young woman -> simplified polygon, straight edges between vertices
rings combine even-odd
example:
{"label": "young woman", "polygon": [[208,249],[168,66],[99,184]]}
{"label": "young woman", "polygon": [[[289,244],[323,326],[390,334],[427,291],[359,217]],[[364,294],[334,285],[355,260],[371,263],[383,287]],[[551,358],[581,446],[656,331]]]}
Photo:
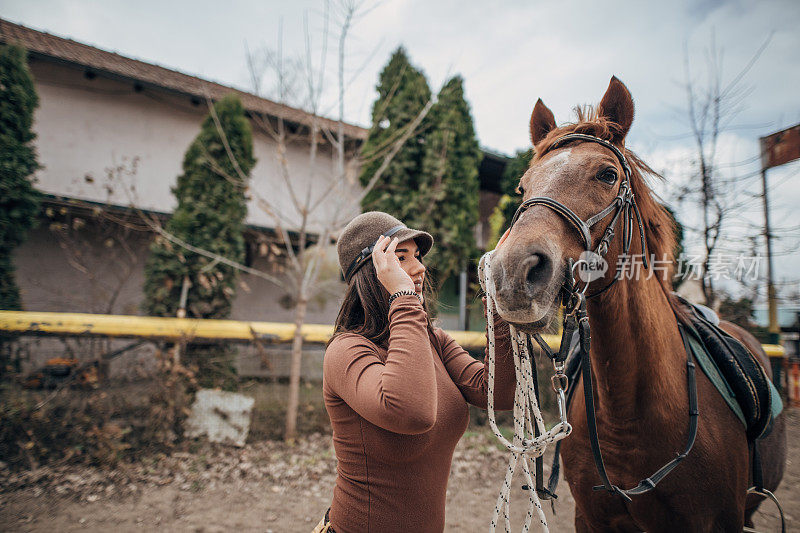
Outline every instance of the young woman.
{"label": "young woman", "polygon": [[[454,447],[466,429],[469,417],[467,403],[487,408],[488,369],[462,349],[446,332],[431,325],[424,296],[426,268],[421,260],[434,243],[430,233],[411,229],[386,213],[370,212],[358,216],[343,230],[336,247],[348,287],[336,322],[334,336],[329,343],[324,358],[323,391],[325,404],[331,420],[338,470],[331,507],[314,531],[344,533],[369,532],[440,532],[444,530],[446,489]],[[498,319],[495,324],[496,338],[495,409],[512,409],[515,379],[507,325]]]}

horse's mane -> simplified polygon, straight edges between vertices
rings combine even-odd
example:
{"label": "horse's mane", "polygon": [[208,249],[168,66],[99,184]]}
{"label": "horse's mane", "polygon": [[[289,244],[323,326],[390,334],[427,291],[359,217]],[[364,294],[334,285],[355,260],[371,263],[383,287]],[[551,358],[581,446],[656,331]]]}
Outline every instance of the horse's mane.
{"label": "horse's mane", "polygon": [[[653,274],[658,280],[673,309],[680,319],[686,317],[672,293],[672,281],[674,272],[676,239],[675,228],[675,221],[659,200],[648,184],[647,179],[663,180],[663,177],[651,168],[633,152],[625,148],[623,152],[628,160],[632,172],[630,180],[635,199],[641,214],[644,227],[650,268],[654,267],[653,258],[657,269]],[[593,106],[575,107],[577,122],[564,125],[553,129],[534,147],[535,151],[531,164],[535,163],[542,155],[546,153],[557,139],[565,134],[576,133],[591,135],[610,142],[620,133],[620,126],[597,113]],[[634,225],[634,240],[637,239],[638,228]]]}

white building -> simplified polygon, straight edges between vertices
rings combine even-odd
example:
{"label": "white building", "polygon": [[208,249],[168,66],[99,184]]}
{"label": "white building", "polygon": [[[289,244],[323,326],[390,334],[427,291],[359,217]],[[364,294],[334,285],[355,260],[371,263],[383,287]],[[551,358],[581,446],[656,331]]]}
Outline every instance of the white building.
{"label": "white building", "polygon": [[[282,118],[300,140],[290,145],[286,154],[294,188],[303,193],[310,187],[312,200],[322,196],[330,177],[336,174],[330,146],[323,143],[314,169],[309,167],[308,144],[303,134],[313,118],[303,111],[192,76],[21,26],[0,19],[0,42],[21,45],[29,51],[29,63],[41,103],[35,114],[36,147],[42,169],[36,175],[36,187],[47,195],[41,223],[14,255],[24,308],[30,311],[48,311],[141,314],[144,260],[153,235],[142,216],[152,216],[163,221],[177,204],[171,190],[181,169],[184,152],[200,130],[200,124],[209,111],[207,101],[233,92],[240,97],[254,125],[254,152],[258,161],[251,174],[251,199],[248,206],[247,265],[272,272],[280,271],[282,246],[274,231],[275,221],[258,203],[263,197],[276,206],[290,228],[300,221],[280,172],[275,141],[257,124]],[[285,291],[260,278],[243,273],[232,312],[234,319],[287,321],[292,317]],[[345,221],[359,212],[356,168],[347,168],[347,181],[326,197],[310,221],[314,230],[334,215]],[[332,322],[338,303],[338,294],[310,304],[308,322]],[[368,131],[346,123],[343,128],[351,150],[356,149]],[[322,128],[335,129],[335,122],[321,118]]]}
{"label": "white building", "polygon": [[[259,124],[283,120],[297,141],[289,146],[286,155],[295,191],[311,190],[311,199],[325,199],[309,222],[312,233],[333,216],[344,222],[359,212],[360,206],[353,199],[360,191],[353,157],[348,159],[345,182],[332,191],[327,188],[335,161],[329,145],[323,142],[314,168],[309,168],[307,131],[312,118],[308,113],[238,90],[0,19],[0,43],[18,44],[26,49],[40,103],[35,115],[36,147],[42,169],[36,173],[36,187],[46,195],[39,223],[13,257],[24,310],[134,315],[142,313],[144,266],[154,234],[148,216],[164,223],[177,204],[171,189],[180,173],[183,157],[208,112],[208,102],[233,92],[239,96],[254,126],[254,151],[258,162],[252,171],[246,235],[248,267],[280,275],[286,253],[272,217],[263,210],[258,199],[265,199],[276,206],[287,227],[297,226],[299,220],[278,165],[277,145]],[[232,310],[231,319],[291,322],[292,302],[287,291],[255,275],[242,273]],[[476,230],[477,246],[484,247],[488,233],[488,219],[500,196],[499,185],[507,158],[486,152],[480,168],[481,191],[480,222]],[[343,291],[342,285],[309,303],[306,320],[310,323],[333,323]],[[458,280],[450,280],[440,295],[440,318],[444,328],[458,326]],[[55,340],[37,341],[25,366],[30,369],[49,357],[61,355],[65,347]],[[240,352],[240,372],[251,375],[270,375],[253,349]],[[344,123],[347,151],[354,154],[367,135],[367,129]],[[309,346],[312,357],[304,357],[304,375],[314,378],[320,373],[321,350]],[[286,358],[281,349],[271,349],[275,375],[284,375]],[[316,118],[323,129],[334,130],[338,124],[330,120]],[[339,276],[334,259],[326,268],[326,276]],[[475,317],[480,321],[479,301],[470,303]],[[109,348],[91,346],[86,348],[93,352]]]}
{"label": "white building", "polygon": [[[344,221],[358,213],[360,206],[349,200],[358,193],[357,169],[348,166],[344,185],[331,193],[325,186],[335,161],[328,145],[322,145],[315,169],[309,167],[307,152],[309,145],[302,134],[313,118],[303,111],[238,90],[0,19],[0,42],[26,47],[40,102],[35,116],[36,146],[42,168],[36,175],[36,187],[46,194],[41,223],[14,255],[25,310],[127,314],[141,314],[143,268],[153,234],[142,218],[143,214],[165,221],[177,204],[170,190],[179,175],[185,150],[200,130],[200,124],[208,112],[207,101],[233,92],[240,97],[254,124],[254,151],[258,161],[251,174],[251,200],[248,206],[247,265],[270,272],[280,271],[282,246],[274,230],[274,220],[259,206],[259,197],[273,202],[290,226],[299,222],[278,165],[275,141],[257,124],[282,118],[299,137],[286,153],[295,190],[311,189],[312,200],[328,193],[311,222],[313,230],[333,215]],[[250,274],[242,274],[232,312],[233,319],[291,321],[291,303],[283,289]],[[476,230],[477,245],[483,248],[488,234],[488,218],[499,198],[499,184],[507,158],[486,152],[480,168],[481,191],[480,222]],[[312,323],[332,323],[342,291],[335,291],[309,304],[307,320]],[[458,313],[458,282],[451,280],[440,295],[442,325],[456,328]],[[365,128],[344,124],[349,150],[355,151],[368,134]],[[319,119],[323,128],[336,129],[334,121]]]}

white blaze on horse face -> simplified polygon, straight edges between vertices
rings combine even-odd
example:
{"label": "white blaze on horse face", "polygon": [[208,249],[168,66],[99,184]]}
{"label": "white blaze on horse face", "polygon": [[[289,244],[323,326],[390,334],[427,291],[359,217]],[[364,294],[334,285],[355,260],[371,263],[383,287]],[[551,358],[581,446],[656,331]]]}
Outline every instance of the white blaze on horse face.
{"label": "white blaze on horse face", "polygon": [[569,160],[573,148],[566,148],[552,155],[544,161],[536,168],[532,185],[536,191],[545,191],[550,189],[550,187],[556,183],[558,179],[562,177],[566,171],[565,168]]}

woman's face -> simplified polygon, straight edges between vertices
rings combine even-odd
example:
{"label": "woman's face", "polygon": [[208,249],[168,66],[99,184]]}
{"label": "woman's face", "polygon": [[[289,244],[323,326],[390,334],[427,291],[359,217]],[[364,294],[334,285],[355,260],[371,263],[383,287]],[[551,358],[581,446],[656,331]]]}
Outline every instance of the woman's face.
{"label": "woman's face", "polygon": [[417,245],[414,239],[410,239],[398,243],[395,252],[402,268],[411,278],[414,283],[416,293],[421,297],[426,268],[422,263],[422,259]]}

